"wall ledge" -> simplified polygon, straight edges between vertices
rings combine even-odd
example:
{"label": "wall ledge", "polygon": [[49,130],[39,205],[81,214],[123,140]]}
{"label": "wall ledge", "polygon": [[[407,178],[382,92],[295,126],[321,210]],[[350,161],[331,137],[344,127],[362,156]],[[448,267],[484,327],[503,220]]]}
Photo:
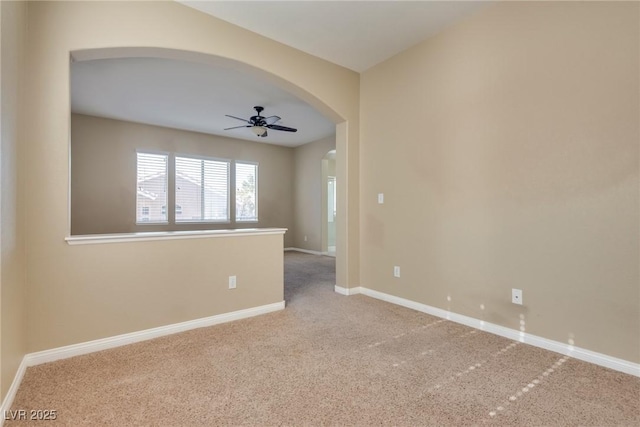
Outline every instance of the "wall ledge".
{"label": "wall ledge", "polygon": [[169,240],[203,238],[232,237],[268,235],[284,234],[288,229],[285,228],[250,228],[246,229],[206,230],[176,231],[156,232],[121,233],[94,235],[81,235],[67,236],[64,240],[70,245],[98,244],[131,242],[142,241]]}

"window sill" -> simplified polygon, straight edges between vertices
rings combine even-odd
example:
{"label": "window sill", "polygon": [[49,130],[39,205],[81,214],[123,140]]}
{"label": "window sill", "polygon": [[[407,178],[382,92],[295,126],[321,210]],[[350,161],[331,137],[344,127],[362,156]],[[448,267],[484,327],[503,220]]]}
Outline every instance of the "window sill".
{"label": "window sill", "polygon": [[167,221],[143,221],[141,222],[136,222],[135,225],[139,226],[143,226],[147,225],[151,226],[158,225],[167,225],[170,223]]}
{"label": "window sill", "polygon": [[202,224],[215,225],[228,224],[232,223],[228,220],[214,221],[196,221],[198,220],[188,221],[184,220],[182,221],[175,221],[175,225],[187,225]]}
{"label": "window sill", "polygon": [[166,240],[227,237],[234,237],[264,235],[284,234],[287,230],[286,228],[252,228],[248,229],[210,230],[179,231],[126,233],[96,235],[85,235],[69,236],[64,239],[70,245],[97,244],[143,241]]}

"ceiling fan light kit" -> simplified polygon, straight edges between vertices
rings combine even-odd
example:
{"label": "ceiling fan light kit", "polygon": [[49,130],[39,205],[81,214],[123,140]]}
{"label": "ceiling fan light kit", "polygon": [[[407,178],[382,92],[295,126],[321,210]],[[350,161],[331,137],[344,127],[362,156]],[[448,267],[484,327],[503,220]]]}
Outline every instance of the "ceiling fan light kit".
{"label": "ceiling fan light kit", "polygon": [[251,131],[258,137],[264,137],[268,136],[267,130],[270,129],[288,132],[297,132],[297,129],[274,124],[282,119],[278,116],[273,116],[265,117],[260,114],[265,109],[260,106],[255,106],[254,108],[258,114],[247,119],[242,118],[230,115],[225,116],[248,123],[245,125],[227,128],[223,130],[228,130],[246,127],[247,128],[251,128]]}
{"label": "ceiling fan light kit", "polygon": [[251,131],[259,137],[266,137],[267,135],[267,128],[260,126],[252,126]]}

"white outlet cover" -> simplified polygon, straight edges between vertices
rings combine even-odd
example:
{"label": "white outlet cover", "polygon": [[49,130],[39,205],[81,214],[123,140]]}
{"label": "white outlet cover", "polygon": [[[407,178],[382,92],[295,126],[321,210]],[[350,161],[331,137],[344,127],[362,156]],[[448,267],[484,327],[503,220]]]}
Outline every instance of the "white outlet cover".
{"label": "white outlet cover", "polygon": [[233,276],[229,276],[229,289],[235,289],[236,287],[236,277],[235,275]]}
{"label": "white outlet cover", "polygon": [[383,204],[384,202],[384,194],[382,193],[378,193],[377,199],[378,197],[378,202],[379,204]]}
{"label": "white outlet cover", "polygon": [[524,304],[523,303],[523,295],[522,290],[518,289],[512,289],[512,303],[520,305]]}
{"label": "white outlet cover", "polygon": [[400,267],[398,266],[394,266],[394,273],[393,271],[394,277],[395,277],[399,278],[400,276]]}

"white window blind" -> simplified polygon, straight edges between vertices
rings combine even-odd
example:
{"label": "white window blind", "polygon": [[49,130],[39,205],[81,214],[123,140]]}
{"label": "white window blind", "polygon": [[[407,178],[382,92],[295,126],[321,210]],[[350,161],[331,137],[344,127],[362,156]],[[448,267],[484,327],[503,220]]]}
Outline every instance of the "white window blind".
{"label": "white window blind", "polygon": [[258,221],[258,205],[257,201],[258,173],[258,164],[236,162],[235,169],[236,208],[236,221]]}
{"label": "white window blind", "polygon": [[175,211],[176,217],[176,223],[183,222],[224,222],[229,221],[229,162],[223,161],[184,157],[175,157],[176,181],[176,207]]}
{"label": "white window blind", "polygon": [[167,222],[166,206],[167,202],[167,176],[168,156],[163,154],[157,154],[137,152],[137,196],[136,223],[163,223]]}

